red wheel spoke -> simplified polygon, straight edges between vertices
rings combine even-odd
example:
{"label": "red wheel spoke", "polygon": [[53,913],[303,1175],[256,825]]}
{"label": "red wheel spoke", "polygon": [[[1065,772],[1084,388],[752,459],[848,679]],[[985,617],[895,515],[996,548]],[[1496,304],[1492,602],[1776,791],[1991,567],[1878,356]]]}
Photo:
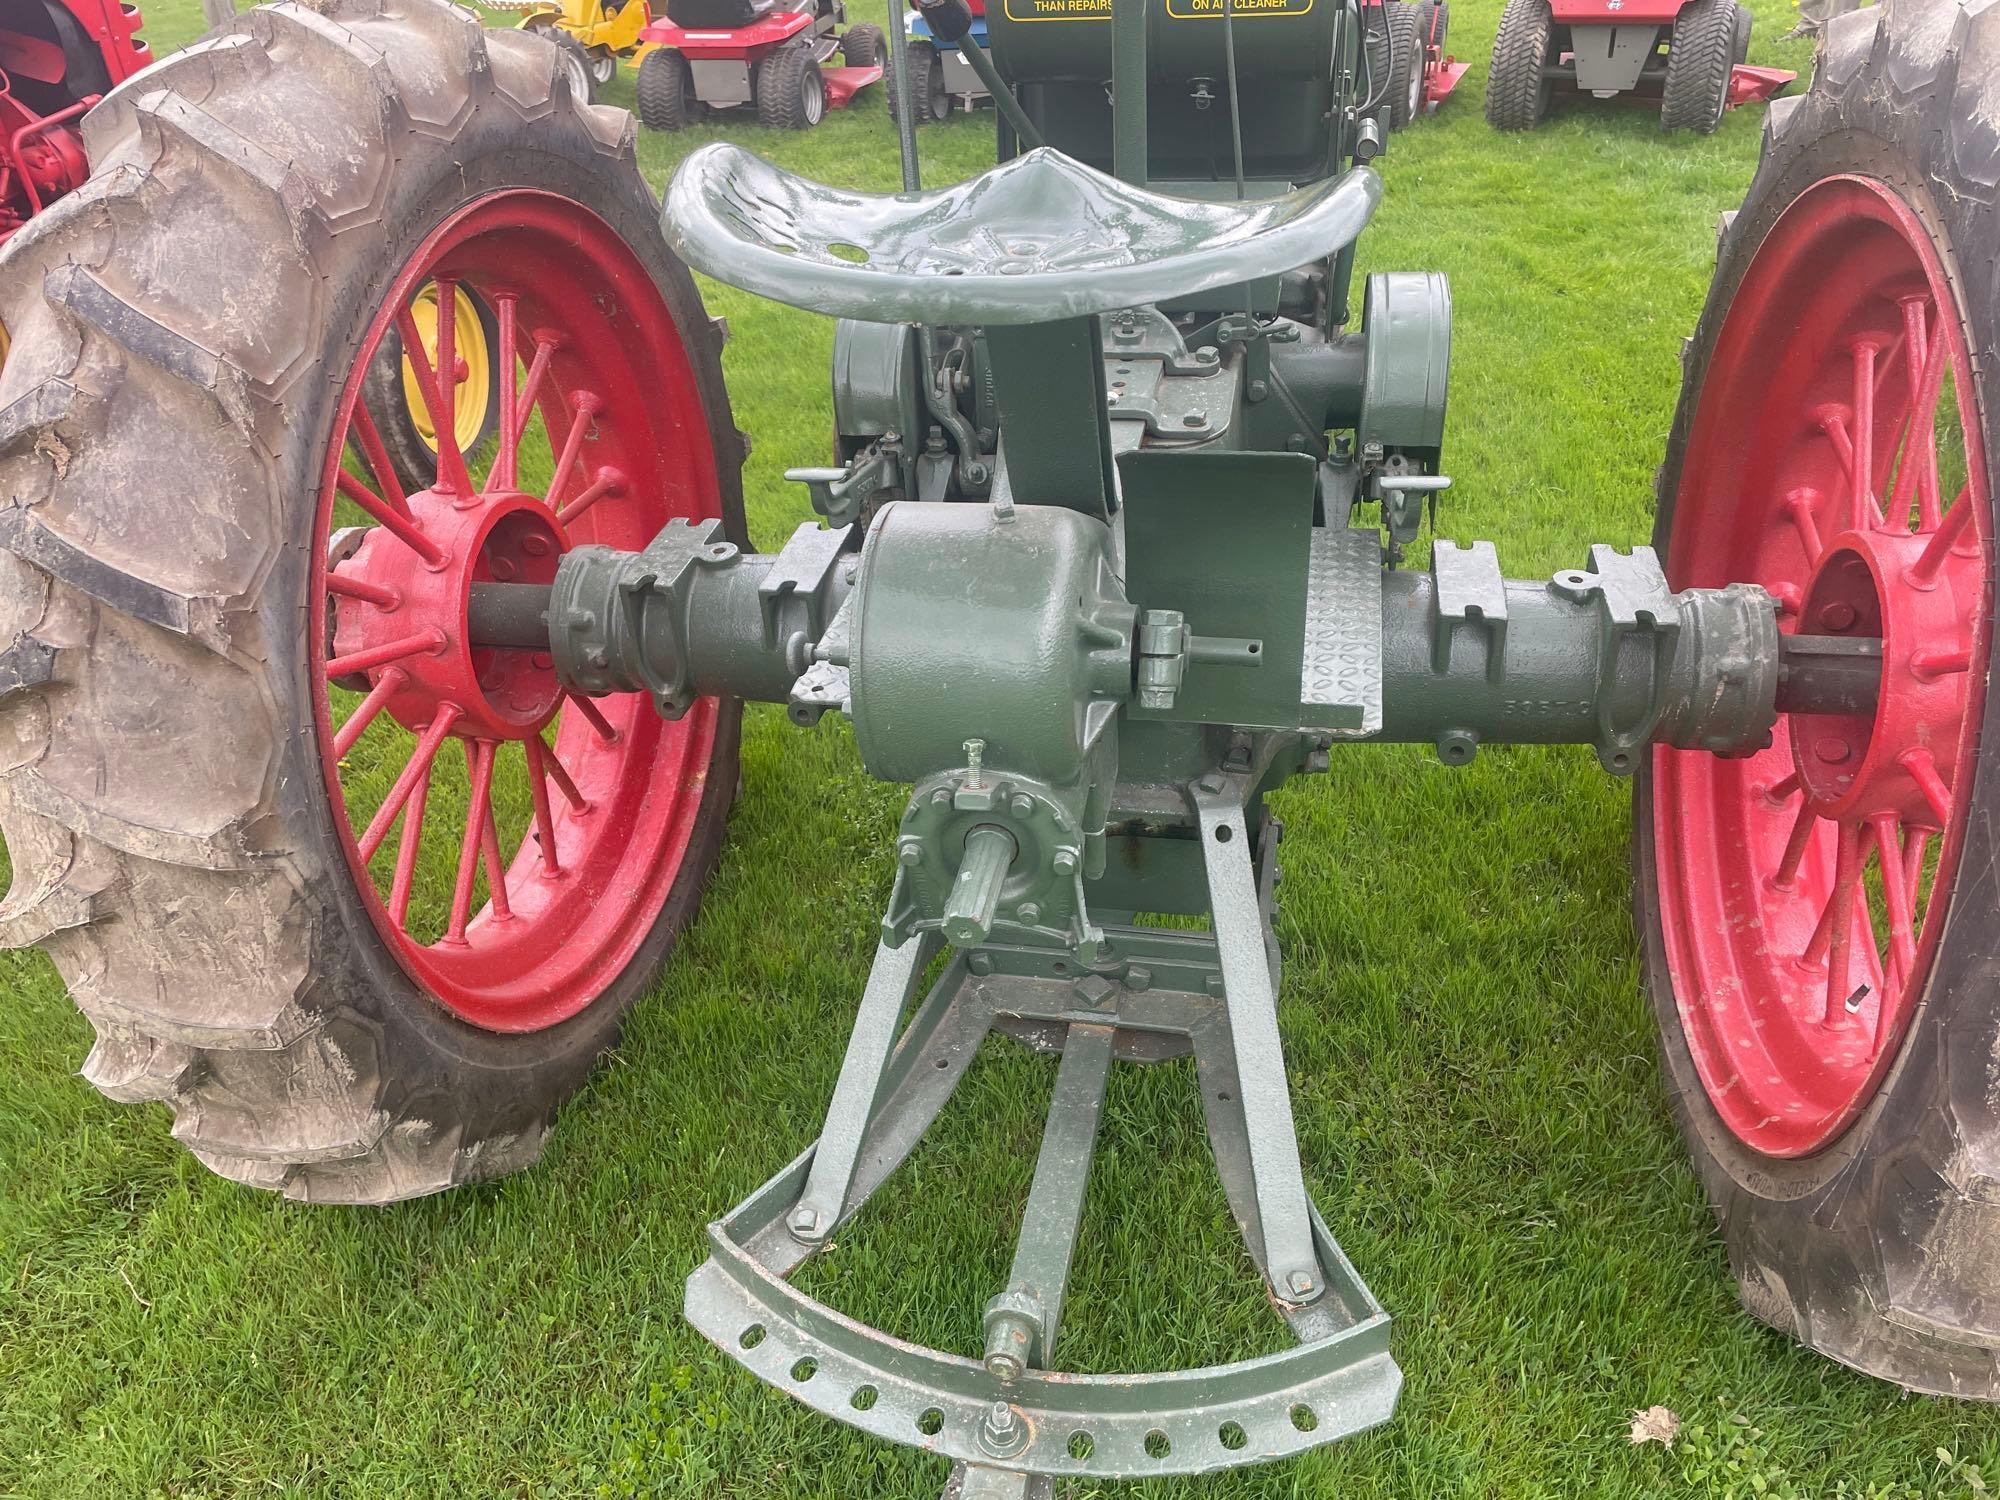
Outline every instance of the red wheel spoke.
{"label": "red wheel spoke", "polygon": [[1852,350],[1854,365],[1854,421],[1851,436],[1852,450],[1849,463],[1851,517],[1850,524],[1856,529],[1882,525],[1882,514],[1876,500],[1875,453],[1876,366],[1882,345],[1877,338],[1865,337],[1855,341]]}
{"label": "red wheel spoke", "polygon": [[397,509],[345,470],[340,470],[336,481],[339,492],[359,506],[391,533],[413,549],[429,564],[436,566],[445,562],[445,554],[417,525],[405,511]]}
{"label": "red wheel spoke", "polygon": [[[1943,341],[1945,322],[1940,318],[1935,329],[1926,334],[1927,304],[1922,297],[1910,297],[1903,302],[1907,349],[1922,351],[1922,364],[1911,371],[1912,402],[1904,430],[1901,458],[1887,516],[1900,529],[1908,526],[1913,491],[1918,495],[1920,506],[1926,498],[1920,480],[1935,463],[1935,408],[1940,394],[1945,363]],[[1934,483],[1928,492],[1928,517],[1920,517],[1919,530],[1928,530],[1936,524],[1936,497]]]}
{"label": "red wheel spoke", "polygon": [[593,701],[587,697],[576,693],[566,693],[565,697],[591,725],[601,740],[608,744],[616,744],[619,738],[618,732]]}
{"label": "red wheel spoke", "polygon": [[1900,754],[1898,760],[1918,786],[1941,830],[1950,826],[1951,792],[1938,770],[1934,758],[1928,748],[1914,747]]}
{"label": "red wheel spoke", "polygon": [[406,516],[409,512],[406,494],[372,418],[364,402],[356,402],[351,431],[375,482],[394,510]]}
{"label": "red wheel spoke", "polygon": [[364,671],[420,653],[438,650],[444,646],[445,640],[442,631],[432,628],[391,641],[327,659],[325,671],[330,679]]}
{"label": "red wheel spoke", "polygon": [[563,508],[561,498],[567,486],[585,437],[591,426],[599,404],[593,393],[579,392],[572,397],[574,411],[551,481],[545,503],[560,514]]}
{"label": "red wheel spoke", "polygon": [[[505,869],[498,840],[496,818],[490,793],[481,832],[481,856],[486,872],[490,898],[495,919],[505,921],[512,915],[504,878]],[[467,741],[468,770],[477,775],[476,754],[484,753],[489,761],[497,763],[498,743],[488,740],[477,741],[481,749],[476,753],[474,743]]]}
{"label": "red wheel spoke", "polygon": [[400,667],[390,666],[382,672],[360,704],[340,727],[334,737],[334,751],[336,758],[344,758],[379,713],[386,702],[407,680],[407,675]]}
{"label": "red wheel spoke", "polygon": [[1968,503],[1969,485],[1961,490],[1951,506],[1947,509],[1918,559],[1909,569],[1909,578],[1921,587],[1929,584],[1935,580],[1949,555],[1953,554],[1972,519],[1972,507]]}
{"label": "red wheel spoke", "polygon": [[1780,804],[1799,792],[1803,783],[1800,774],[1795,770],[1769,788],[1765,793],[1766,799],[1775,805]]}
{"label": "red wheel spoke", "polygon": [[399,594],[392,588],[358,576],[333,571],[327,574],[327,589],[332,594],[374,604],[383,609],[393,609],[401,602]]}
{"label": "red wheel spoke", "polygon": [[447,704],[440,708],[418,742],[415,750],[357,844],[362,860],[371,860],[396,818],[412,795],[418,781],[426,777],[439,747],[461,713],[455,705]]}
{"label": "red wheel spoke", "polygon": [[549,796],[548,775],[544,762],[544,747],[538,734],[531,735],[524,741],[536,830],[545,875],[553,877],[561,872]]}
{"label": "red wheel spoke", "polygon": [[1902,855],[1902,863],[1905,874],[1906,902],[1914,912],[1920,892],[1924,861],[1931,835],[1929,830],[1918,827],[1906,829],[1906,840]]}
{"label": "red wheel spoke", "polygon": [[427,760],[422,766],[403,817],[389,901],[389,910],[392,920],[400,928],[408,932],[408,915],[417,864],[420,856],[423,825],[427,802],[432,762]]}
{"label": "red wheel spoke", "polygon": [[1822,543],[1815,516],[1815,509],[1821,497],[1816,490],[1802,487],[1791,491],[1786,497],[1786,511],[1799,533],[1809,566],[1816,566],[1823,551]]}
{"label": "red wheel spoke", "polygon": [[497,449],[487,482],[488,490],[510,491],[517,487],[518,456],[521,422],[518,401],[520,374],[518,363],[518,296],[511,292],[495,292],[494,299],[498,332],[498,363],[505,382],[499,405],[500,434]]}
{"label": "red wheel spoke", "polygon": [[463,944],[471,912],[471,903],[484,834],[490,817],[491,786],[494,762],[492,741],[480,741],[472,751],[472,787],[458,859],[452,902],[444,942]]}
{"label": "red wheel spoke", "polygon": [[1793,889],[1801,862],[1813,830],[1818,821],[1818,814],[1808,800],[1800,808],[1796,816],[1777,870],[1771,878],[1771,884],[1775,889],[1787,891]]}
{"label": "red wheel spoke", "polygon": [[538,336],[536,350],[525,382],[516,401],[513,424],[515,443],[517,449],[529,416],[533,412],[539,396],[539,392],[556,348],[556,339]]}
{"label": "red wheel spoke", "polygon": [[1851,1024],[1851,1015],[1846,1005],[1854,992],[1850,982],[1852,966],[1853,914],[1861,876],[1861,828],[1859,824],[1840,825],[1834,888],[1823,921],[1828,933],[1828,978],[1822,1024],[1833,1031]]}
{"label": "red wheel spoke", "polygon": [[560,518],[566,527],[573,526],[578,519],[603,497],[619,492],[625,476],[617,469],[605,468],[599,470],[590,484],[560,510]]}
{"label": "red wheel spoke", "polygon": [[541,758],[549,775],[578,814],[589,812],[590,804],[583,796],[568,772],[554,752],[544,744]]}
{"label": "red wheel spoke", "polygon": [[[412,311],[406,306],[398,309],[395,322],[402,340],[404,357],[409,361],[433,424],[438,460],[435,487],[442,492],[468,496],[473,491],[464,458],[457,444],[455,414],[448,387],[441,383],[439,372],[433,368],[425,350]],[[445,284],[439,282],[439,351],[446,350]]]}
{"label": "red wheel spoke", "polygon": [[[1915,943],[1913,917],[1904,868],[1901,832],[1894,815],[1883,814],[1871,820],[1876,851],[1880,862],[1885,905],[1889,918],[1891,955],[1899,976],[1911,976],[1915,967]],[[1885,993],[1879,1012],[1886,1012],[1888,997]]]}
{"label": "red wheel spoke", "polygon": [[1918,677],[1928,681],[1942,676],[1969,671],[1971,663],[1971,649],[1969,644],[1955,647],[1919,649],[1911,654],[1911,667]]}

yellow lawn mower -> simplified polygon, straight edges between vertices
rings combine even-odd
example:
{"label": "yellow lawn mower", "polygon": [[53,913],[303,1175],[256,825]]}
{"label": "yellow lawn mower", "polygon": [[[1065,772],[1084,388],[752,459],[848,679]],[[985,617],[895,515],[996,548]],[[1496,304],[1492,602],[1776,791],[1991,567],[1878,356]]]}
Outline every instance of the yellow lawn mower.
{"label": "yellow lawn mower", "polygon": [[[421,489],[435,472],[438,450],[435,427],[416,370],[405,354],[400,331],[391,328],[364,378],[363,398],[389,460],[404,485]],[[453,328],[457,382],[453,394],[454,435],[459,452],[472,453],[496,430],[500,389],[493,376],[498,339],[497,321],[490,305],[469,288],[461,287],[454,301]],[[438,345],[438,291],[435,282],[425,282],[411,299],[412,323],[423,345],[426,371],[434,367]]]}
{"label": "yellow lawn mower", "polygon": [[518,27],[545,36],[556,45],[571,82],[573,97],[595,103],[597,92],[614,78],[621,59],[634,58],[651,47],[641,42],[640,33],[653,19],[644,0],[531,0],[501,0],[488,8],[521,14]]}

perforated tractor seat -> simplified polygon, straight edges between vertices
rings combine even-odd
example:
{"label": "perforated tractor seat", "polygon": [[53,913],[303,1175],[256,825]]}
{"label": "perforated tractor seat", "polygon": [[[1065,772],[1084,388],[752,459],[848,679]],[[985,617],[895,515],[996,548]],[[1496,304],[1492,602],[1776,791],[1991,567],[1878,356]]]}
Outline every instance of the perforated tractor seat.
{"label": "perforated tractor seat", "polygon": [[770,15],[777,7],[777,0],[669,0],[667,12],[671,22],[684,29],[731,29],[748,26]]}

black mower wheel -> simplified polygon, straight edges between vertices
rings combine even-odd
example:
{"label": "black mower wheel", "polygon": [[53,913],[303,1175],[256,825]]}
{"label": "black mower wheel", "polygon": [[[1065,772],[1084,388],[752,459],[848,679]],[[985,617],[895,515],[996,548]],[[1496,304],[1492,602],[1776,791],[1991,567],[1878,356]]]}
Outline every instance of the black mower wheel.
{"label": "black mower wheel", "polygon": [[1740,3],[1735,6],[1735,28],[1732,55],[1734,64],[1747,64],[1754,27],[1754,16],[1748,7]]}
{"label": "black mower wheel", "polygon": [[805,130],[818,125],[826,111],[826,91],[823,76],[808,44],[797,39],[780,45],[769,54],[757,68],[753,86],[759,122],[770,128]]}
{"label": "black mower wheel", "polygon": [[[920,83],[910,91],[918,101],[914,120],[918,125],[941,122],[949,118],[954,106],[954,97],[946,90],[943,63],[934,44],[926,39],[915,38],[908,41],[905,61],[911,77]],[[886,74],[888,105],[892,119],[897,119],[905,91],[892,66]]]}
{"label": "black mower wheel", "polygon": [[[0,482],[17,501],[0,527],[0,825],[12,866],[0,942],[44,947],[97,1032],[82,1074],[112,1099],[168,1104],[176,1137],[218,1174],[305,1200],[381,1204],[524,1168],[692,917],[718,855],[736,774],[739,708],[710,700],[673,816],[687,852],[655,865],[613,917],[551,874],[535,901],[567,904],[580,926],[548,937],[545,972],[579,961],[575,940],[602,931],[564,1017],[475,1026],[417,979],[386,913],[397,899],[356,852],[360,764],[385,746],[414,744],[393,705],[345,745],[331,729],[351,709],[319,624],[385,628],[357,610],[450,610],[454,592],[348,594],[331,580],[375,554],[441,580],[474,566],[471,528],[528,503],[502,486],[467,508],[426,493],[390,505],[386,463],[343,468],[344,437],[360,422],[356,374],[412,281],[440,274],[518,295],[522,361],[553,328],[537,422],[560,419],[585,378],[604,393],[592,433],[623,462],[686,464],[703,506],[742,543],[741,450],[721,378],[719,339],[686,269],[666,249],[626,115],[572,96],[550,45],[522,31],[492,32],[442,0],[321,0],[313,7],[258,7],[221,29],[229,44],[170,56],[88,118],[92,179],[13,237],[0,306],[14,349],[0,379]],[[567,757],[586,787],[624,759],[561,707],[547,755]],[[549,823],[572,870],[627,858],[565,801]],[[576,522],[575,540],[663,511],[636,479]],[[492,956],[479,979],[530,1005],[542,1004],[539,976]],[[467,786],[466,759],[494,763],[486,741],[439,742],[437,782]],[[505,884],[536,876],[541,846],[514,824]],[[443,966],[474,962],[499,911],[481,910]],[[604,376],[644,377],[668,366],[641,353],[672,343],[667,387],[623,392]],[[424,835],[460,847],[442,791]],[[411,527],[444,557],[432,576],[403,538]],[[367,499],[398,524],[352,528]],[[549,908],[515,901],[512,916],[537,930]],[[660,733],[608,701],[626,735]],[[674,404],[672,460],[655,403]]]}
{"label": "black mower wheel", "polygon": [[1423,59],[1416,6],[1408,0],[1391,0],[1384,8],[1389,38],[1388,58],[1389,64],[1385,117],[1390,130],[1399,130],[1411,123],[1420,112],[1424,83]]}
{"label": "black mower wheel", "polygon": [[[1739,762],[1658,750],[1637,782],[1634,805],[1635,915],[1675,1113],[1716,1215],[1746,1310],[1832,1359],[1916,1391],[2000,1401],[2000,924],[1993,921],[1993,872],[2000,860],[2000,693],[1990,688],[2000,413],[1982,357],[2000,332],[2000,72],[2000,12],[1891,4],[1838,16],[1828,26],[1808,91],[1771,103],[1758,168],[1740,209],[1724,218],[1713,285],[1683,359],[1684,383],[1658,487],[1655,543],[1677,588],[1756,555],[1793,628],[1826,628],[1844,577],[1885,641],[1881,705],[1872,719],[1780,722],[1774,748]],[[1860,497],[1832,482],[1847,463],[1838,444],[1866,391],[1879,463]],[[1867,749],[1830,784],[1817,779],[1850,740]],[[1885,848],[1895,848],[1907,896],[1880,882]],[[1848,559],[1870,559],[1867,584]]]}
{"label": "black mower wheel", "polygon": [[867,23],[852,27],[842,35],[839,45],[843,62],[850,67],[866,67],[887,66],[887,45],[885,35],[880,27]]}
{"label": "black mower wheel", "polygon": [[562,68],[568,80],[572,98],[583,104],[595,104],[597,91],[596,73],[589,53],[575,37],[554,27],[541,31],[556,47]]}
{"label": "black mower wheel", "polygon": [[1733,0],[1692,0],[1676,16],[1669,45],[1661,109],[1661,123],[1664,130],[1690,129],[1705,134],[1716,130],[1725,111],[1738,31],[1738,8]]}
{"label": "black mower wheel", "polygon": [[1424,48],[1427,55],[1433,50],[1441,58],[1445,55],[1448,35],[1449,13],[1445,0],[1420,0],[1418,7],[1418,38],[1420,47]]}
{"label": "black mower wheel", "polygon": [[645,54],[638,67],[636,88],[638,117],[650,130],[675,131],[697,123],[705,112],[693,91],[691,74],[685,57],[677,51],[659,47]]}
{"label": "black mower wheel", "polygon": [[1544,74],[1553,42],[1554,22],[1550,0],[1507,0],[1492,52],[1485,101],[1486,118],[1496,130],[1511,131],[1531,129],[1544,119],[1552,90]]}
{"label": "black mower wheel", "polygon": [[[437,442],[413,372],[404,355],[400,332],[390,329],[366,375],[363,397],[397,476],[406,490],[422,489],[436,470]],[[467,376],[455,394],[454,426],[462,450],[470,453],[489,440],[497,428],[500,392],[494,369],[498,348],[498,324],[492,306],[475,292],[464,289],[456,320],[455,345],[467,366]],[[431,335],[433,349],[439,309],[436,286],[421,287],[413,309],[421,332]]]}

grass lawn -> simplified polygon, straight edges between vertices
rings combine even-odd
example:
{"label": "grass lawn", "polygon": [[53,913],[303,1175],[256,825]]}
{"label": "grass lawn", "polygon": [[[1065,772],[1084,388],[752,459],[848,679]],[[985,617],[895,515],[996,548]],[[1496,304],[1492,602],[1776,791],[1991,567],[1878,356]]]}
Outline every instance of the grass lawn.
{"label": "grass lawn", "polygon": [[[681,1281],[702,1254],[701,1229],[816,1134],[871,949],[902,792],[867,780],[843,726],[802,733],[762,708],[749,715],[741,801],[720,875],[671,970],[533,1172],[503,1183],[379,1212],[307,1209],[210,1177],[170,1140],[165,1110],[111,1105],[73,1077],[90,1035],[38,953],[0,956],[0,1496],[933,1496],[942,1463],[848,1433],[741,1375],[679,1321]],[[2000,1485],[2000,1414],[1904,1394],[1793,1347],[1740,1312],[1711,1220],[1668,1118],[1628,915],[1627,793],[1582,750],[1498,750],[1455,772],[1417,749],[1347,749],[1329,774],[1286,791],[1286,1036],[1309,1183],[1334,1230],[1392,1315],[1408,1385],[1392,1425],[1292,1464],[1115,1493],[1154,1496],[1962,1496]],[[1578,107],[1526,138],[1490,132],[1479,109],[1498,0],[1458,0],[1452,46],[1476,65],[1443,114],[1394,139],[1385,206],[1362,246],[1362,269],[1441,269],[1452,276],[1458,333],[1441,524],[1450,536],[1494,538],[1511,576],[1579,564],[1590,541],[1641,542],[1678,380],[1678,351],[1707,286],[1716,214],[1738,201],[1756,157],[1761,109],[1733,112],[1713,138],[1661,137],[1651,111]],[[1115,1074],[1061,1356],[1072,1368],[1146,1370],[1254,1353],[1277,1340],[1213,1177],[1189,1067]],[[853,1312],[911,1337],[972,1352],[984,1298],[1003,1281],[1053,1065],[995,1042],[919,1156],[828,1258],[815,1286]],[[753,531],[768,546],[809,513],[783,468],[825,461],[830,324],[709,287],[735,334],[727,359],[738,421],[757,441],[748,477]],[[806,137],[734,124],[640,146],[656,184],[689,145],[726,133],[811,174],[869,189],[896,186],[894,137],[878,90]],[[991,154],[989,114],[924,132],[931,181],[973,173]],[[1759,0],[1754,61],[1807,67],[1783,0]],[[1629,1413],[1660,1402],[1687,1420],[1673,1450],[1627,1443]],[[200,27],[193,0],[147,7],[155,49],[184,44]]]}

